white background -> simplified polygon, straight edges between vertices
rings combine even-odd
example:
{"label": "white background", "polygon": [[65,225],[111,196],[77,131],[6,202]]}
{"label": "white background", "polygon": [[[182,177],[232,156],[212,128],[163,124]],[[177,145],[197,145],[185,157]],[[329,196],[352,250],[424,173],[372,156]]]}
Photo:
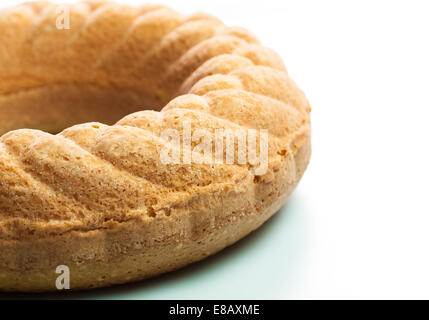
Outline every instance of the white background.
{"label": "white background", "polygon": [[[188,294],[185,298],[371,298],[429,298],[429,153],[428,148],[429,128],[429,3],[424,1],[233,1],[151,1],[167,4],[183,14],[203,11],[213,14],[229,25],[243,26],[254,32],[264,44],[276,50],[283,58],[290,75],[305,92],[312,106],[313,154],[309,168],[291,200],[294,213],[287,207],[280,213],[296,217],[286,222],[284,231],[293,230],[293,236],[285,234],[282,243],[279,237],[264,242],[264,250],[282,255],[282,247],[294,247],[294,238],[299,245],[299,253],[288,258],[289,268],[283,270],[274,264],[265,264],[265,269],[257,273],[243,273],[243,277],[255,278],[269,275],[276,278],[282,287],[273,289],[248,287],[241,293],[238,287],[226,289],[224,294]],[[18,1],[2,1],[1,6],[7,6]],[[272,223],[284,223],[278,217]],[[142,1],[128,1],[135,5]]]}

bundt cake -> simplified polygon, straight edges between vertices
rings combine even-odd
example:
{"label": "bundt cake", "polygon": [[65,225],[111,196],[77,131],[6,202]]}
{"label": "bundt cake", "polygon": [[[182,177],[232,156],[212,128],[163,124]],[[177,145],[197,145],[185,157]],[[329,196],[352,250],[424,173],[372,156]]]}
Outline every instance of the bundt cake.
{"label": "bundt cake", "polygon": [[[237,241],[261,225],[283,205],[302,176],[310,157],[310,106],[304,94],[289,77],[281,59],[276,53],[260,44],[253,34],[242,28],[228,27],[212,16],[200,13],[185,17],[164,6],[150,5],[134,7],[103,1],[89,1],[67,6],[71,28],[58,28],[59,6],[44,2],[27,3],[0,11],[0,200],[0,291],[56,291],[57,266],[64,265],[70,268],[70,287],[75,290],[100,287],[143,279],[176,269],[202,259]],[[194,149],[201,141],[192,135],[200,129],[233,133],[242,130],[255,131],[255,148],[262,152],[262,130],[268,130],[267,167],[258,174],[252,161],[225,163],[226,148],[221,150],[220,158],[192,153],[193,161],[184,161],[185,146],[176,142],[185,140],[184,123],[193,138],[188,143]],[[163,162],[161,154],[168,147],[179,152],[181,162]],[[178,132],[180,140],[168,140],[164,134],[168,130]],[[243,150],[234,147],[235,160],[243,155]],[[244,150],[244,159],[251,150]]]}

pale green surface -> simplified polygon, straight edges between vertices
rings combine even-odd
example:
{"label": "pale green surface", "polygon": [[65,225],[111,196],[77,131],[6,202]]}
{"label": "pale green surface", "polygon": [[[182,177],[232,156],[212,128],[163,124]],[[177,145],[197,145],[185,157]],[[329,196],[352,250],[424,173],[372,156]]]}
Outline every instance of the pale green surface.
{"label": "pale green surface", "polygon": [[267,299],[286,298],[296,296],[297,283],[300,279],[300,270],[304,263],[308,237],[308,207],[298,191],[277,214],[258,230],[236,244],[205,260],[180,270],[149,280],[137,283],[84,292],[41,295],[0,295],[0,298],[55,298],[104,299]]}

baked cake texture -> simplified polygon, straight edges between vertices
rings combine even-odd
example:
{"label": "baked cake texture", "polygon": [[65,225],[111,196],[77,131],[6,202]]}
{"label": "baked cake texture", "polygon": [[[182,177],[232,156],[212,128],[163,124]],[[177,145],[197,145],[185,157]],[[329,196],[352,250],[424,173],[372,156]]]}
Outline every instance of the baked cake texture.
{"label": "baked cake texture", "polygon": [[[28,3],[0,11],[0,134],[0,229],[0,291],[56,291],[56,266],[63,265],[70,267],[70,287],[75,290],[100,287],[143,279],[176,269],[202,259],[237,241],[261,225],[283,205],[302,176],[310,157],[310,106],[304,94],[290,78],[280,57],[273,51],[261,45],[256,37],[245,29],[227,26],[212,16],[200,13],[185,17],[169,8],[158,5],[129,6],[103,1],[93,1],[70,5],[70,29],[58,29],[55,24],[58,17],[57,5],[44,2]],[[167,143],[161,136],[162,131],[171,128],[180,131],[184,121],[190,122],[192,132],[199,129],[268,129],[268,167],[264,175],[254,175],[251,163],[238,164],[212,163],[166,164],[161,161],[160,152]]]}

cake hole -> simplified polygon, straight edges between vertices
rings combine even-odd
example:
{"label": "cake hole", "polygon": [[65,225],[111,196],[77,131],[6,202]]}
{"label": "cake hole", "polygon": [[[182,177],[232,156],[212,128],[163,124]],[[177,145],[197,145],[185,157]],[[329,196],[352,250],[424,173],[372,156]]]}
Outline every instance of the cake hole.
{"label": "cake hole", "polygon": [[[71,83],[72,79],[63,78],[63,83],[31,88],[20,91],[19,95],[12,94],[4,97],[0,104],[0,109],[8,111],[8,106],[13,105],[15,113],[26,115],[9,122],[0,128],[0,136],[10,131],[24,128],[41,130],[52,134],[56,134],[73,125],[84,123],[97,122],[108,125],[113,125],[125,116],[139,111],[148,110],[158,111],[174,97],[164,88],[156,88],[156,90],[149,90],[142,88],[131,89],[106,87],[96,84]],[[101,125],[93,124],[93,129],[99,129]]]}

